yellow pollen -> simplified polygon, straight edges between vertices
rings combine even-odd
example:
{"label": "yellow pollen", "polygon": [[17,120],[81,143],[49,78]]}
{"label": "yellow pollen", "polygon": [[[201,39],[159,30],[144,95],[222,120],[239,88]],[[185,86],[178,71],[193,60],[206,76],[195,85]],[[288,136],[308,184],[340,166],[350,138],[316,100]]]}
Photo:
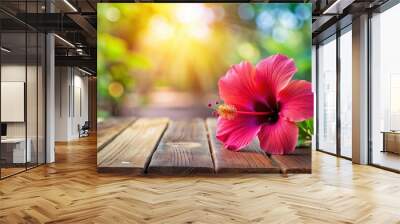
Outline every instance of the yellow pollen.
{"label": "yellow pollen", "polygon": [[233,120],[236,116],[236,112],[237,112],[236,108],[233,105],[223,104],[219,106],[218,105],[217,111],[218,115],[225,119],[229,120]]}

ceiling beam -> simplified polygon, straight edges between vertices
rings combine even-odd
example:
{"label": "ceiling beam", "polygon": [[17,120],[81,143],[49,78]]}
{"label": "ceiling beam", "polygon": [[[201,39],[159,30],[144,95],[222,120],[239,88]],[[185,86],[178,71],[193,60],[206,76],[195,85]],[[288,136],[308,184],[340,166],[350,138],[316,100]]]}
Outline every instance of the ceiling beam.
{"label": "ceiling beam", "polygon": [[89,36],[91,38],[95,38],[97,33],[96,27],[95,29],[89,22],[88,22],[86,18],[79,14],[67,14],[67,16],[83,29]]}
{"label": "ceiling beam", "polygon": [[68,66],[85,67],[89,68],[94,71],[96,71],[97,62],[96,58],[89,56],[55,56],[55,65],[58,66]]}
{"label": "ceiling beam", "polygon": [[313,33],[318,31],[322,29],[320,28],[323,28],[325,24],[327,24],[331,19],[335,17],[336,16],[320,16],[316,21],[312,23],[312,31]]}
{"label": "ceiling beam", "polygon": [[356,1],[354,0],[336,0],[326,8],[323,12],[323,14],[343,14],[344,9],[345,9],[354,2]]}
{"label": "ceiling beam", "polygon": [[65,14],[57,13],[20,13],[15,16],[21,21],[22,21],[30,26],[35,28],[38,30],[46,32],[53,32],[74,31],[79,31],[83,29],[67,16]]}

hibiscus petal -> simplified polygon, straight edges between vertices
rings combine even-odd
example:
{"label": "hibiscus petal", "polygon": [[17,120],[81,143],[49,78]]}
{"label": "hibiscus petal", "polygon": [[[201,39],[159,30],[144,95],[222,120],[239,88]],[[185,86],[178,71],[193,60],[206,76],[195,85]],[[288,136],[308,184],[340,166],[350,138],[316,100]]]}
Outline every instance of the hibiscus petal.
{"label": "hibiscus petal", "polygon": [[280,91],[277,98],[280,105],[280,115],[290,120],[291,121],[298,122],[309,119],[313,117],[313,104],[314,102],[312,90],[312,86],[310,82],[302,80],[294,80],[289,83],[284,89]]}
{"label": "hibiscus petal", "polygon": [[297,71],[297,69],[293,60],[284,55],[278,54],[266,58],[259,62],[256,66],[256,71],[255,80],[260,91],[264,94],[266,94],[266,98],[269,104],[269,105],[273,106],[274,103],[275,105],[277,93],[287,85]]}
{"label": "hibiscus petal", "polygon": [[260,132],[258,133],[258,137],[260,141],[260,145],[262,149],[268,153],[273,154],[279,154],[279,155],[288,153],[294,151],[297,143],[298,135],[298,129],[295,123],[286,120],[280,117],[277,122],[273,124],[267,124],[262,126]]}
{"label": "hibiscus petal", "polygon": [[225,148],[231,150],[237,151],[243,148],[251,143],[251,142],[258,133],[260,129],[260,125],[257,122],[256,118],[252,116],[244,115],[238,115],[235,119],[231,120],[227,120],[222,118],[218,118],[217,124],[216,137],[223,143]]}
{"label": "hibiscus petal", "polygon": [[230,104],[236,106],[240,110],[245,110],[249,111],[253,110],[254,105],[254,101],[262,97],[257,93],[257,89],[254,82],[255,70],[251,63],[244,61],[239,64],[232,66],[228,71],[225,76],[220,79],[218,83],[219,89],[219,93],[221,98],[226,104]]}

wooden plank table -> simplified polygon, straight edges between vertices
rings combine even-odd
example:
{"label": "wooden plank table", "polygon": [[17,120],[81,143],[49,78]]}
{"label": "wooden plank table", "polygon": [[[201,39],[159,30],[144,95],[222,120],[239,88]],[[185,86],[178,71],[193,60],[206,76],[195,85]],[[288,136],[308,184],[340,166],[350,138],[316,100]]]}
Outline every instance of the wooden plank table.
{"label": "wooden plank table", "polygon": [[122,117],[120,118],[111,118],[104,121],[98,123],[97,138],[97,148],[99,152],[106,144],[107,144],[111,141],[126,128],[130,125],[135,121],[135,118],[131,117],[125,118],[127,117]]}
{"label": "wooden plank table", "polygon": [[312,161],[311,154],[311,148],[297,148],[294,152],[287,155],[273,155],[272,154],[271,159],[278,164],[283,174],[292,173],[311,173],[311,165]]}
{"label": "wooden plank table", "polygon": [[167,131],[161,141],[155,152],[148,168],[148,173],[156,174],[171,175],[202,174],[209,174],[214,172],[214,167],[211,156],[208,141],[205,125],[203,120],[199,119],[195,119],[187,121],[172,121]]}
{"label": "wooden plank table", "polygon": [[121,172],[128,172],[138,174],[143,174],[156,147],[160,139],[168,124],[168,118],[157,118],[153,119],[141,118],[127,128],[121,133],[111,142],[105,146],[102,150],[98,152],[97,159],[98,163],[98,171]]}
{"label": "wooden plank table", "polygon": [[216,128],[216,118],[172,121],[166,118],[140,118],[124,127],[115,128],[116,123],[110,125],[104,130],[99,130],[102,136],[114,136],[109,140],[104,141],[104,137],[100,137],[101,149],[98,153],[98,172],[127,172],[135,174],[178,175],[209,174],[259,173],[311,173],[311,148],[298,148],[295,152],[288,155],[275,155],[269,156],[261,150],[257,140],[247,147],[237,152],[226,150],[220,142],[215,138]]}
{"label": "wooden plank table", "polygon": [[254,140],[251,145],[237,152],[232,151],[224,149],[222,144],[216,139],[216,119],[210,118],[206,120],[208,129],[210,141],[215,168],[216,173],[279,173],[280,171],[279,167],[267,156],[265,152],[260,149],[259,145],[258,140]]}

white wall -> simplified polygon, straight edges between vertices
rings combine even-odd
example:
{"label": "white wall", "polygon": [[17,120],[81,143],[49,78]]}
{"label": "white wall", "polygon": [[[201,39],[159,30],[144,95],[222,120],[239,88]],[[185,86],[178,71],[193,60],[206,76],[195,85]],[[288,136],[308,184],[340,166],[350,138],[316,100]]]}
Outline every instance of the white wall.
{"label": "white wall", "polygon": [[88,121],[88,78],[82,75],[85,75],[75,68],[67,67],[56,67],[56,78],[55,109],[56,128],[55,141],[68,141],[79,138],[78,125],[83,125],[85,121]]}
{"label": "white wall", "polygon": [[67,67],[56,67],[55,70],[55,141],[67,141],[69,138],[69,123],[68,125],[69,117],[69,98],[68,94],[70,81],[69,70]]}

